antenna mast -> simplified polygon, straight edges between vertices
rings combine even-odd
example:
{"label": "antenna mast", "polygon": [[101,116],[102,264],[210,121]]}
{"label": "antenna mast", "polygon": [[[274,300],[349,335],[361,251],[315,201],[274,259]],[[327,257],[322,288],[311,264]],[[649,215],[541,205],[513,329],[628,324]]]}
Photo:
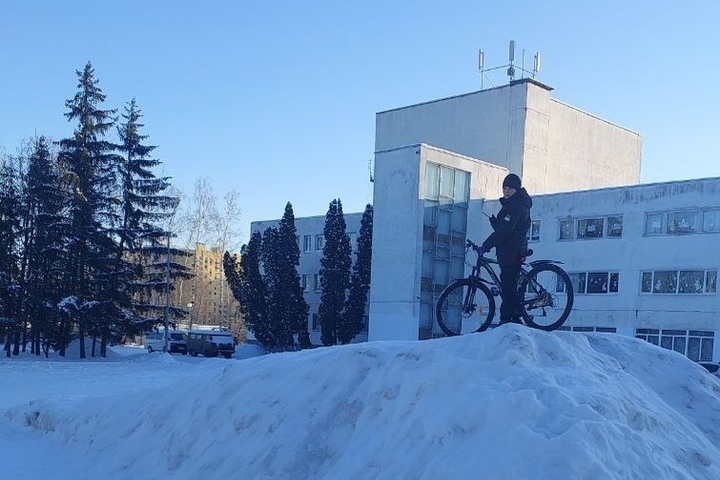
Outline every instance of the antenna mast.
{"label": "antenna mast", "polygon": [[514,82],[517,71],[519,71],[522,79],[526,75],[533,79],[537,76],[540,70],[540,52],[536,52],[534,56],[534,62],[532,71],[525,70],[525,51],[523,47],[522,52],[521,66],[515,65],[515,41],[510,39],[508,54],[508,62],[507,64],[485,69],[485,51],[480,48],[478,55],[478,66],[481,78],[481,90],[484,89],[484,82],[486,78],[494,88],[494,86],[488,77],[487,79],[486,73],[504,68],[509,78],[509,82]]}

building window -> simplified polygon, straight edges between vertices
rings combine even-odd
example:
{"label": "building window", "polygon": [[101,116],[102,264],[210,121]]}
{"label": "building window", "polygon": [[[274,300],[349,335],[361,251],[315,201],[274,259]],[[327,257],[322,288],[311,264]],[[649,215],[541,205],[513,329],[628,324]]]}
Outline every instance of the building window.
{"label": "building window", "polygon": [[320,276],[319,274],[314,274],[314,291],[317,292],[321,291]]}
{"label": "building window", "polygon": [[667,214],[667,233],[673,235],[695,233],[697,232],[698,216],[698,211],[694,210],[689,211],[671,212]]}
{"label": "building window", "polygon": [[311,251],[312,241],[312,236],[310,235],[304,235],[303,238],[303,252],[307,252]]}
{"label": "building window", "polygon": [[716,294],[717,270],[691,270],[683,271],[673,270],[671,271],[643,271],[641,277],[641,293],[680,294]]}
{"label": "building window", "polygon": [[720,208],[714,208],[714,209],[703,210],[703,232],[710,233],[716,233],[720,232]]}
{"label": "building window", "polygon": [[560,221],[560,233],[559,240],[569,240],[574,239],[574,232],[575,220],[571,218],[569,219],[564,219]]}
{"label": "building window", "polygon": [[623,216],[608,216],[607,219],[607,238],[622,238],[623,222]]}
{"label": "building window", "polygon": [[316,235],[315,238],[315,250],[318,251],[322,251],[324,246],[324,235]]}
{"label": "building window", "polygon": [[609,333],[616,333],[617,329],[614,327],[590,327],[572,326],[568,326],[564,325],[560,327],[559,326],[558,330],[578,332],[588,332]]}
{"label": "building window", "polygon": [[697,362],[700,361],[707,362],[712,361],[714,344],[714,332],[710,331],[689,330],[669,330],[647,329],[636,329],[635,337],[670,350],[673,350],[686,356],[690,359]]}
{"label": "building window", "polygon": [[304,274],[302,275],[301,276],[301,284],[302,290],[303,292],[308,291],[309,283],[309,279],[310,275]]}
{"label": "building window", "polygon": [[538,242],[540,239],[540,230],[541,220],[533,220],[531,223],[528,239],[529,242]]}
{"label": "building window", "polygon": [[313,313],[312,316],[312,330],[314,331],[318,331],[320,328],[319,320],[319,316],[317,313]]}
{"label": "building window", "polygon": [[573,288],[574,294],[600,294],[617,293],[619,286],[619,272],[574,272],[569,274]]}
{"label": "building window", "polygon": [[663,213],[651,213],[646,215],[645,222],[645,235],[661,235],[663,232]]}
{"label": "building window", "polygon": [[713,233],[720,232],[720,208],[711,208],[702,211],[695,209],[689,210],[671,211],[647,213],[645,216],[645,235],[682,235],[700,233],[698,232]]}
{"label": "building window", "polygon": [[591,218],[587,219],[582,219],[578,220],[577,239],[602,238],[604,231],[604,218]]}
{"label": "building window", "polygon": [[434,307],[438,294],[450,281],[464,276],[465,246],[471,176],[469,172],[430,162],[426,162],[424,173],[424,202],[420,299],[420,319],[418,333],[420,340],[443,335],[434,319]]}
{"label": "building window", "polygon": [[587,218],[572,218],[570,217],[560,220],[560,231],[559,240],[610,238],[622,238],[622,233],[623,217],[619,215],[608,216]]}

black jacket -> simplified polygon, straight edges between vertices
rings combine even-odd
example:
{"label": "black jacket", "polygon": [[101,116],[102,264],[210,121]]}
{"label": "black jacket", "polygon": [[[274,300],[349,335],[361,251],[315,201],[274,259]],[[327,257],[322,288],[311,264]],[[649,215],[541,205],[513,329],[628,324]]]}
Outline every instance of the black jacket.
{"label": "black jacket", "polygon": [[483,242],[482,247],[488,251],[495,247],[498,263],[504,265],[518,263],[527,250],[527,235],[531,224],[530,215],[530,209],[532,205],[532,200],[524,188],[520,188],[510,199],[500,198],[502,207],[496,218],[491,217],[491,222],[494,232]]}

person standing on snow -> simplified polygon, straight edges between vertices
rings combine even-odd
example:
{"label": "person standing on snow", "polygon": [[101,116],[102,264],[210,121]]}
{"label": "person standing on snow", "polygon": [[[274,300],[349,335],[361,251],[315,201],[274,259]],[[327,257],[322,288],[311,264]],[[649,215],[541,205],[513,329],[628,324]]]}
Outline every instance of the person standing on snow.
{"label": "person standing on snow", "polygon": [[482,252],[488,252],[495,248],[500,271],[501,290],[500,325],[507,323],[520,323],[519,302],[517,291],[517,283],[521,265],[527,250],[527,235],[531,224],[530,211],[532,204],[532,200],[521,184],[521,179],[515,174],[510,173],[503,181],[503,197],[499,199],[502,207],[497,216],[490,217],[490,222],[494,231],[482,244]]}

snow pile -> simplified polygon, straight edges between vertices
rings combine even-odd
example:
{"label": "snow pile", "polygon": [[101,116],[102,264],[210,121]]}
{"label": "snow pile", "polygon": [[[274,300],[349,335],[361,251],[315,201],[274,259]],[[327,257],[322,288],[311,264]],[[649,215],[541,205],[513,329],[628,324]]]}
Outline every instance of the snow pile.
{"label": "snow pile", "polygon": [[[92,478],[255,479],[471,479],[480,478],[604,479],[637,478],[720,479],[720,380],[684,357],[641,341],[610,334],[546,333],[511,324],[482,334],[422,342],[379,342],[264,356],[237,361],[214,359],[191,364],[166,355],[175,365],[165,365],[172,380],[134,390],[117,390],[113,396],[88,396],[69,403],[64,397],[42,399],[7,409],[6,416],[14,426],[28,425],[50,437],[85,449],[94,467]],[[143,361],[108,363],[141,370],[161,361]]]}

